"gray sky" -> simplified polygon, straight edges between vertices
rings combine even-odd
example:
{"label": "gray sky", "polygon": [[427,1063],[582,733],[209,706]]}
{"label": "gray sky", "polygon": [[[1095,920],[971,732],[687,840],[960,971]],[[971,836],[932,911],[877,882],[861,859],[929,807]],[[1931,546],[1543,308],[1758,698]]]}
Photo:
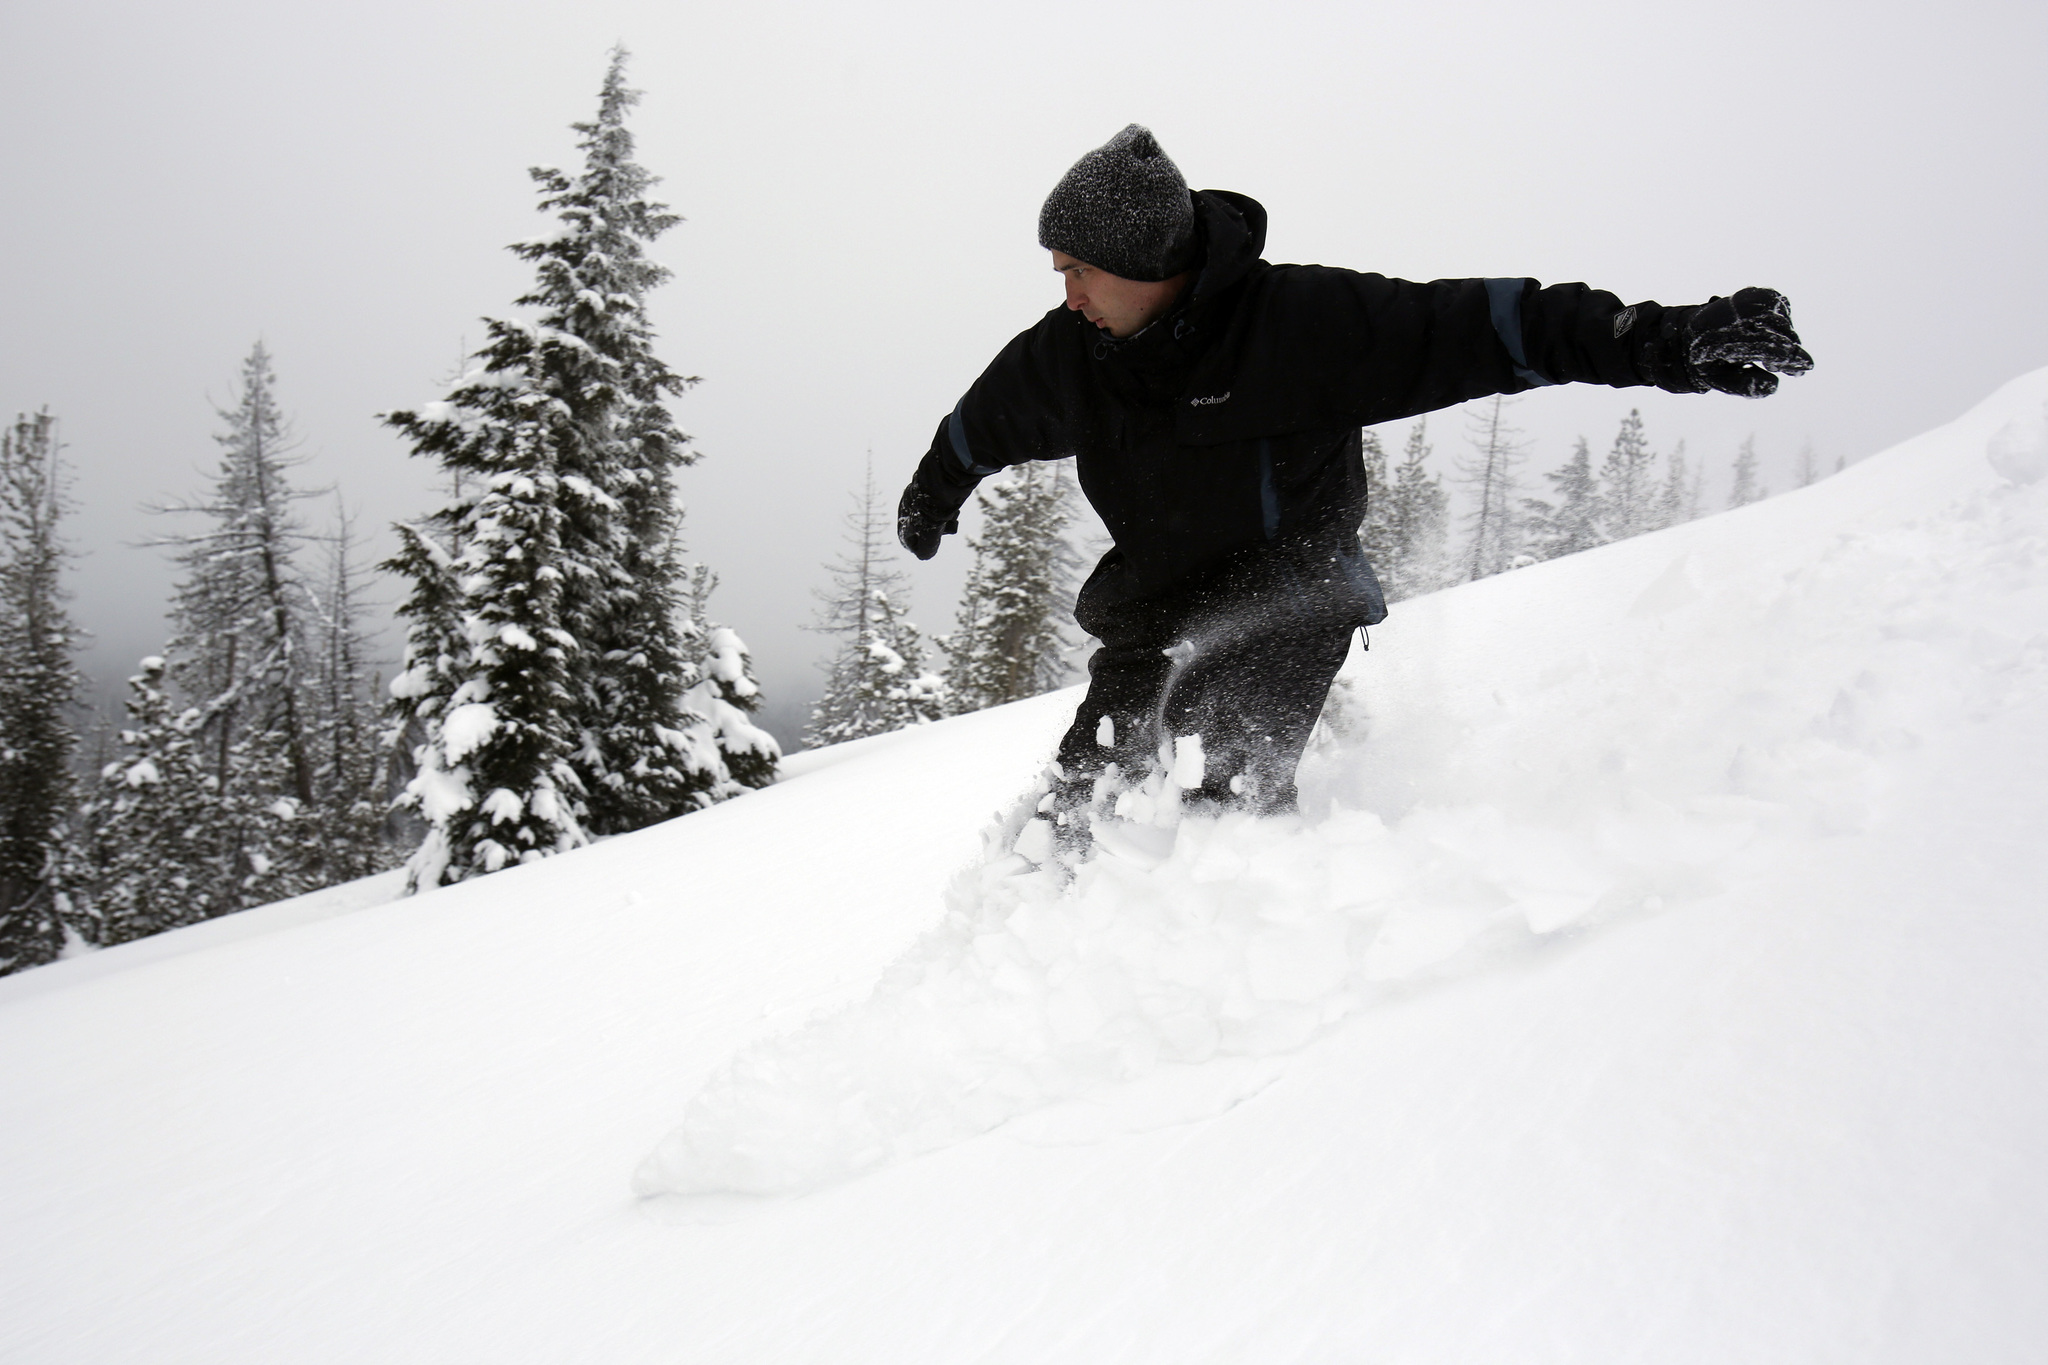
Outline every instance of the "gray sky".
{"label": "gray sky", "polygon": [[[2048,362],[2047,5],[2027,3],[1516,3],[1234,4],[833,5],[381,0],[335,4],[12,2],[0,9],[0,167],[9,211],[0,215],[0,408],[57,411],[75,475],[76,617],[98,637],[87,666],[114,679],[160,643],[169,570],[137,505],[197,491],[243,355],[264,338],[308,457],[304,485],[336,484],[372,528],[430,506],[433,478],[372,415],[432,398],[528,278],[502,245],[538,231],[527,165],[571,161],[570,121],[590,116],[610,43],[633,49],[641,157],[685,222],[656,248],[678,276],[652,304],[669,363],[705,379],[676,409],[704,459],[682,475],[692,550],[724,576],[715,608],[747,637],[779,714],[815,693],[821,639],[800,632],[867,450],[892,501],[940,419],[1001,344],[1060,298],[1033,231],[1038,202],[1072,160],[1131,120],[1151,125],[1194,185],[1252,193],[1271,213],[1268,259],[1331,263],[1415,278],[1526,274],[1680,304],[1753,283],[1784,289],[1820,368],[1768,402],[1583,388],[1531,394],[1515,410],[1533,442],[1528,475],[1560,463],[1581,431],[1603,450],[1623,412],[1639,405],[1660,449],[1683,436],[1718,498],[1736,442],[1755,431],[1770,482],[1782,489],[1803,440],[1832,468],[1948,419],[2012,376]],[[916,619],[946,626],[967,554],[955,540],[915,571]],[[1439,458],[1461,447],[1455,415],[1435,425]]]}

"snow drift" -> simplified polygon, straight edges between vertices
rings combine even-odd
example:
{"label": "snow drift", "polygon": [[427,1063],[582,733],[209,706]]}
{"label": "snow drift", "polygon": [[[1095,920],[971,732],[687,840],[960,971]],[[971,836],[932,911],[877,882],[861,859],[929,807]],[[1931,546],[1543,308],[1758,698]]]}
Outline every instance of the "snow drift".
{"label": "snow drift", "polygon": [[1030,781],[1073,706],[1061,695],[796,758],[781,785],[653,830],[392,905],[346,887],[0,981],[0,1352],[17,1362],[1114,1361],[2031,1361],[2048,1335],[2048,1212],[2038,1155],[2048,1144],[2048,935],[2037,852],[2048,800],[2048,371],[2020,379],[1953,424],[1769,503],[1401,605],[1352,663],[1305,772],[1303,817],[1263,823],[1185,818],[1166,790],[1068,894],[979,851],[978,836]]}
{"label": "snow drift", "polygon": [[[1380,635],[1382,658],[1353,655],[1304,772],[1303,819],[1183,818],[1172,781],[1131,793],[1073,885],[1009,852],[1031,803],[995,823],[981,861],[954,878],[944,924],[887,972],[872,998],[798,1032],[750,1047],[714,1078],[636,1179],[642,1193],[790,1193],[969,1137],[1054,1102],[1114,1099],[1114,1088],[1177,1067],[1294,1052],[1344,1017],[1417,979],[1532,950],[1543,937],[1714,893],[1818,839],[1866,830],[1891,793],[1887,757],[1927,745],[1941,749],[2001,713],[2040,713],[2048,699],[2048,599],[2037,571],[2048,558],[2039,499],[2021,491],[2047,438],[2026,412],[1993,435],[1987,454],[2007,482],[1989,487],[1967,467],[1899,507],[1882,485],[1929,472],[1895,457],[1816,493],[1411,604]],[[1210,1104],[1234,1103],[1241,1072],[1212,1071]],[[1165,1078],[1177,1097],[1203,1082]]]}

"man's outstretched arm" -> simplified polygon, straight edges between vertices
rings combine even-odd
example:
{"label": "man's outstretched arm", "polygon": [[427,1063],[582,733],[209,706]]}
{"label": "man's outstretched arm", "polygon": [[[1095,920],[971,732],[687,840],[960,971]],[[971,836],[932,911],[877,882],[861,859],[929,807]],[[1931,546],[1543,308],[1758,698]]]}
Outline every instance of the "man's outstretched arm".
{"label": "man's outstretched arm", "polygon": [[[1533,280],[1486,282],[1495,302],[1494,321],[1511,353],[1515,347],[1501,303],[1510,303],[1519,318],[1523,355],[1514,358],[1532,382],[1592,382],[1625,386],[1634,382],[1680,393],[1720,392],[1755,398],[1775,393],[1781,375],[1802,375],[1814,366],[1792,325],[1788,300],[1774,289],[1746,288],[1700,305],[1674,306],[1644,303],[1623,307],[1610,295],[1575,284],[1540,289]],[[1511,288],[1514,298],[1502,300],[1503,285]]]}
{"label": "man's outstretched arm", "polygon": [[1805,373],[1813,364],[1794,331],[1785,298],[1773,290],[1748,289],[1698,305],[1668,306],[1649,301],[1626,306],[1613,294],[1578,282],[1545,287],[1529,278],[1469,278],[1421,283],[1321,266],[1276,267],[1249,315],[1199,365],[1191,388],[1197,399],[1178,410],[1179,438],[1195,445],[1244,439],[1278,431],[1379,425],[1481,398],[1569,382],[1762,397],[1776,389],[1777,375]]}

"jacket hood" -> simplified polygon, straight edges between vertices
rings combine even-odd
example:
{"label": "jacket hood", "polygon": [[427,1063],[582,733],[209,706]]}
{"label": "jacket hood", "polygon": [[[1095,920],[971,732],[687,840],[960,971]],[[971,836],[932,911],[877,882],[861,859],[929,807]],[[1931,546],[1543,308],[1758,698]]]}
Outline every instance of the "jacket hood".
{"label": "jacket hood", "polygon": [[1192,286],[1163,314],[1131,337],[1117,338],[1095,330],[1078,311],[1056,309],[1087,336],[1091,353],[1097,361],[1116,357],[1128,367],[1154,372],[1154,378],[1177,389],[1179,376],[1207,340],[1194,340],[1197,331],[1205,337],[1213,330],[1205,324],[1216,306],[1259,265],[1265,237],[1266,212],[1256,200],[1231,191],[1201,191],[1194,194],[1198,241],[1204,253]]}
{"label": "jacket hood", "polygon": [[1267,212],[1260,203],[1246,195],[1225,190],[1205,190],[1194,193],[1197,227],[1205,254],[1191,294],[1195,303],[1211,301],[1245,277],[1262,257],[1267,229]]}

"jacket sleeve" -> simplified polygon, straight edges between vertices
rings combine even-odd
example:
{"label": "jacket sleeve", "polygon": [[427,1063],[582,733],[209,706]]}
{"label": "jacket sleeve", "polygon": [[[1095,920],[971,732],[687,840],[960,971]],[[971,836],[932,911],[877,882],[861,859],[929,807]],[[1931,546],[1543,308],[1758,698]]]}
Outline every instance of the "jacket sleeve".
{"label": "jacket sleeve", "polygon": [[1359,385],[1381,421],[1427,412],[1471,399],[1566,383],[1594,383],[1618,388],[1649,383],[1637,362],[1640,344],[1658,337],[1664,309],[1654,302],[1625,307],[1615,295],[1577,282],[1546,287],[1530,278],[1495,278],[1415,283],[1362,275],[1355,286],[1366,317],[1361,332],[1366,345],[1358,370]]}
{"label": "jacket sleeve", "polygon": [[1233,324],[1234,337],[1213,358],[1220,369],[1206,389],[1199,379],[1180,415],[1182,437],[1199,443],[1273,432],[1383,423],[1436,410],[1478,398],[1571,381],[1626,387],[1650,382],[1637,362],[1636,346],[1659,333],[1663,311],[1653,302],[1625,308],[1614,295],[1576,283],[1545,287],[1528,278],[1440,280],[1422,283],[1320,266],[1275,266],[1262,292]]}
{"label": "jacket sleeve", "polygon": [[1507,304],[1496,308],[1494,322],[1504,346],[1512,352],[1518,338],[1522,351],[1513,357],[1530,384],[1593,383],[1619,388],[1653,384],[1652,353],[1670,344],[1671,310],[1649,301],[1624,307],[1615,295],[1578,283],[1542,287],[1534,279],[1486,280],[1489,291]]}
{"label": "jacket sleeve", "polygon": [[1061,458],[1077,450],[1079,394],[1065,371],[1068,359],[1059,327],[1071,328],[1071,319],[1058,309],[1007,344],[939,425],[930,448],[921,461],[912,481],[953,509],[962,505],[984,477],[1028,460]]}

